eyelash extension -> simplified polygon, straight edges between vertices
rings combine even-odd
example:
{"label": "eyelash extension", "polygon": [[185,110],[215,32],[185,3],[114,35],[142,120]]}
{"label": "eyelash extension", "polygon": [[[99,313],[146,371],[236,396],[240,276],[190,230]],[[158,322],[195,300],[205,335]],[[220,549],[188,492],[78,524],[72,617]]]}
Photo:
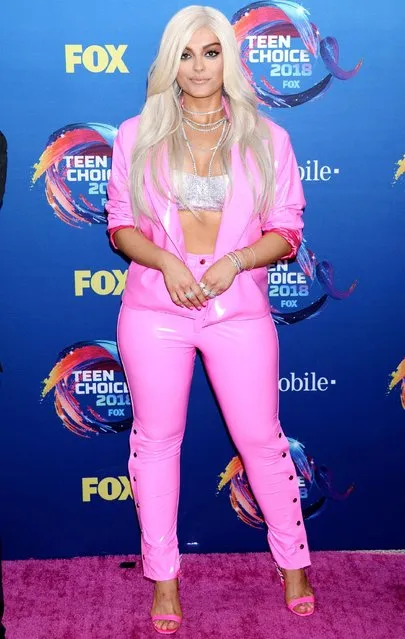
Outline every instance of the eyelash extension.
{"label": "eyelash extension", "polygon": [[[220,51],[214,50],[210,50],[205,53],[207,54],[214,53],[217,55],[213,56],[208,56],[211,57],[217,57],[220,53]],[[190,54],[186,52],[185,52],[181,55],[181,59],[186,59],[188,58],[183,58],[183,56],[190,56]]]}

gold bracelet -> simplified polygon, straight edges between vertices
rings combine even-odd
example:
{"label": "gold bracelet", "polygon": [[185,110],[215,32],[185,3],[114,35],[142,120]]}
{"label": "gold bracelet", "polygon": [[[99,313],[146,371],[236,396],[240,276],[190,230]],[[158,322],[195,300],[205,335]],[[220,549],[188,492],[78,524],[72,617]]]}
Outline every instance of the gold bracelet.
{"label": "gold bracelet", "polygon": [[248,248],[251,252],[251,253],[253,256],[253,263],[249,270],[251,270],[255,267],[256,263],[256,254],[253,248],[249,246],[245,248]]}
{"label": "gold bracelet", "polygon": [[243,250],[245,250],[246,249],[250,251],[253,257],[253,261],[251,265],[248,267],[246,267],[246,270],[251,270],[255,267],[256,261],[256,255],[252,247],[248,246],[247,246],[242,249]]}

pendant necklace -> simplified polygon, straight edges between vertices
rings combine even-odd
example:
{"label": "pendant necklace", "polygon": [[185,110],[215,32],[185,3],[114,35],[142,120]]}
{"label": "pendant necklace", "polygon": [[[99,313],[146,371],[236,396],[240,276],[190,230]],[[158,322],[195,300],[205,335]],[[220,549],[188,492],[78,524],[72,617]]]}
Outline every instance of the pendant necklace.
{"label": "pendant necklace", "polygon": [[[216,145],[212,148],[213,152],[210,159],[208,167],[208,174],[207,176],[209,180],[208,185],[212,177],[211,173],[211,169],[212,165],[216,152],[221,145],[225,137],[225,135],[228,129],[226,119],[223,123],[222,131],[219,139]],[[182,130],[185,142],[189,152],[192,161],[194,181],[197,182],[198,175],[196,162],[191,146],[191,144],[186,134],[183,123],[182,126]]]}

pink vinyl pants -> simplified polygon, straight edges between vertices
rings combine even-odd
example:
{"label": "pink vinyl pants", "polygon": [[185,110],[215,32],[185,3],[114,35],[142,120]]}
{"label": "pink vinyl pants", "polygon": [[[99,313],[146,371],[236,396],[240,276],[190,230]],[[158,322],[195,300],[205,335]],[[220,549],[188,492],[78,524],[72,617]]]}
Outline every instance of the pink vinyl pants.
{"label": "pink vinyl pants", "polygon": [[[268,526],[268,542],[275,561],[283,568],[294,569],[309,566],[311,562],[301,508],[297,475],[290,455],[288,441],[281,428],[278,415],[278,337],[271,315],[257,319],[226,321],[198,328],[198,310],[195,319],[153,311],[134,310],[122,304],[118,321],[118,345],[130,393],[134,416],[130,439],[129,475],[141,531],[141,549],[145,577],[160,581],[175,578],[180,569],[177,533],[177,518],[180,478],[180,451],[185,427],[188,401],[197,347],[201,352],[204,364],[234,443],[241,457],[251,488]],[[212,260],[212,255],[197,255],[188,253],[188,265],[198,283]]]}

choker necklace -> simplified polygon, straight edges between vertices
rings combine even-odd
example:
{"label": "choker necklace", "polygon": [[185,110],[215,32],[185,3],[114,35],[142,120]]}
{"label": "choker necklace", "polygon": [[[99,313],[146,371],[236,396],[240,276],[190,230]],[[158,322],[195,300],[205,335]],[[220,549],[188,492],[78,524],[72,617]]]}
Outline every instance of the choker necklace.
{"label": "choker necklace", "polygon": [[214,114],[220,112],[223,108],[222,104],[220,107],[214,110],[206,112],[193,111],[186,109],[183,105],[182,108],[184,112],[194,115],[209,115]]}

